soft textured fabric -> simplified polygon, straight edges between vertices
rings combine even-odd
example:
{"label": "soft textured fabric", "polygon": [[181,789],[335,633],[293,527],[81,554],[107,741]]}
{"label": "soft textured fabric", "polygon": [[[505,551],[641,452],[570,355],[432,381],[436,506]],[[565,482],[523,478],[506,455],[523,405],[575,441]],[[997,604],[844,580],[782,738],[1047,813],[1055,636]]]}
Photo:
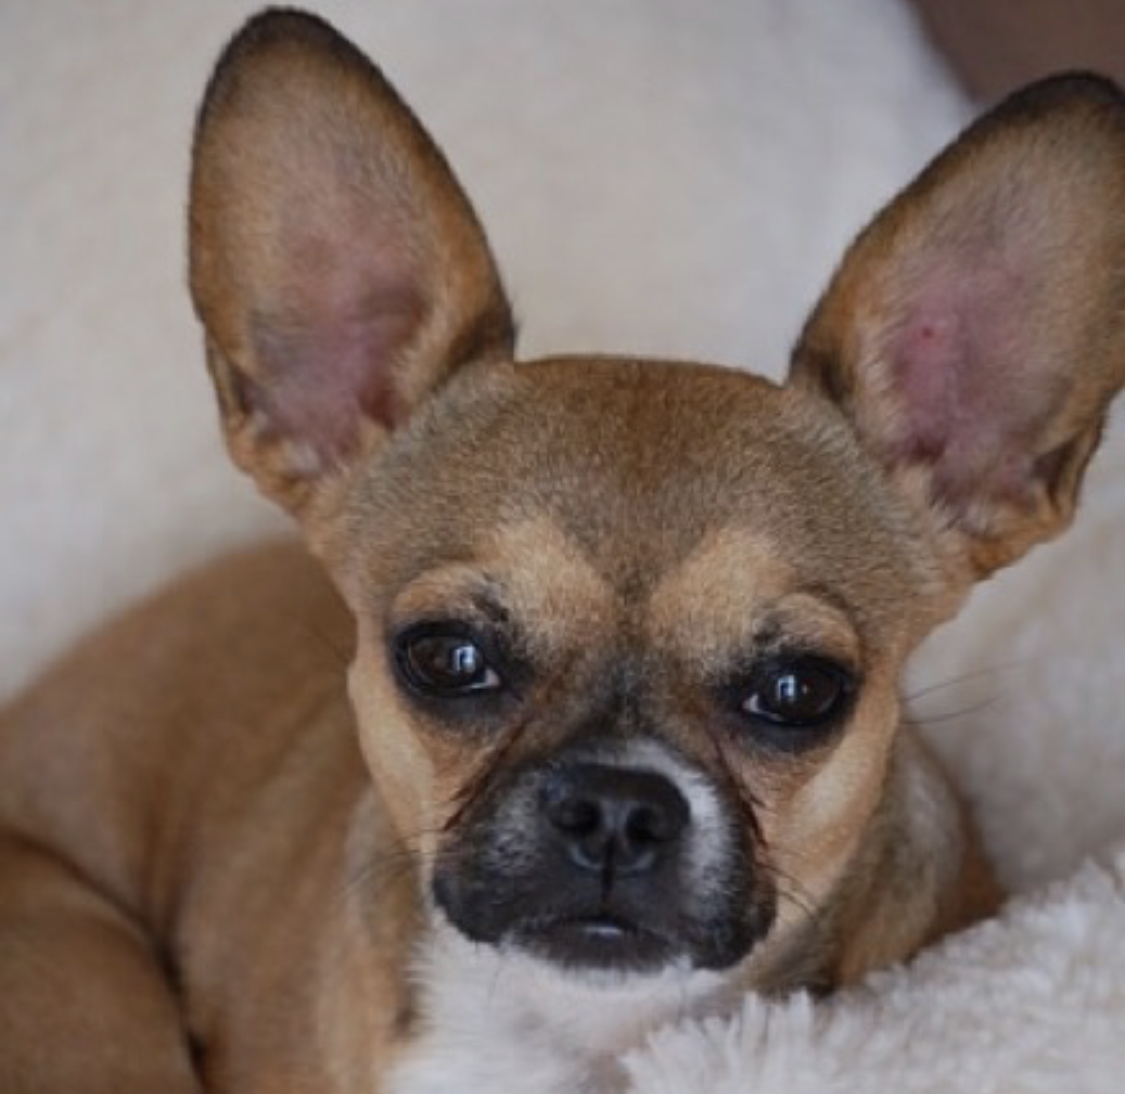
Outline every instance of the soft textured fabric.
{"label": "soft textured fabric", "polygon": [[[318,6],[381,63],[447,150],[488,226],[522,320],[524,352],[597,349],[717,360],[780,375],[794,334],[851,233],[957,129],[967,111],[906,11],[890,0],[603,0],[595,5],[536,0],[387,0]],[[225,462],[183,279],[184,200],[192,115],[211,61],[251,5],[214,0],[172,5],[55,0],[0,9],[0,690],[15,688],[84,628],[190,563],[283,526]],[[661,1031],[625,1061],[634,1094],[835,1091],[1114,1091],[1125,1083],[1125,669],[1119,622],[1125,602],[1125,430],[1114,429],[1096,462],[1075,529],[978,593],[966,614],[922,651],[906,685],[915,711],[974,800],[1005,879],[1019,894],[1002,917],[825,1004],[747,1002],[740,1013]]]}

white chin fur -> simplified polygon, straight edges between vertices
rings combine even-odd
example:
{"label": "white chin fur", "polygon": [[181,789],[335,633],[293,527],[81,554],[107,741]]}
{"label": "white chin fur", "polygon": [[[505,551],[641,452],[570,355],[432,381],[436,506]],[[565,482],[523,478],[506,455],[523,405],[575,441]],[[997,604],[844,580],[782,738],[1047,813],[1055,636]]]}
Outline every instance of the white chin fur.
{"label": "white chin fur", "polygon": [[423,1025],[388,1088],[391,1094],[445,1094],[452,1090],[486,1090],[493,1094],[557,1094],[599,1090],[617,1066],[613,1058],[636,1043],[653,1027],[719,1005],[730,977],[677,964],[654,973],[629,973],[565,968],[521,951],[470,942],[437,912],[433,928],[422,945],[414,965]]}

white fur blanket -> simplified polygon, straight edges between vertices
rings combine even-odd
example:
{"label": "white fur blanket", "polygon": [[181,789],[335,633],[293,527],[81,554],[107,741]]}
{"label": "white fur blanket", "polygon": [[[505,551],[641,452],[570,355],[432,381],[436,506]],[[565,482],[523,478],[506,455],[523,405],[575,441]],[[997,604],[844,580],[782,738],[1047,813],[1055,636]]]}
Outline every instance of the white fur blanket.
{"label": "white fur blanket", "polygon": [[[524,322],[524,351],[599,349],[710,358],[779,373],[798,324],[848,237],[963,121],[967,109],[895,0],[605,0],[591,5],[549,0],[332,0],[317,7],[377,58],[445,146],[488,224]],[[191,115],[218,46],[250,7],[236,0],[141,5],[125,0],[53,0],[0,7],[0,617],[0,691],[15,687],[80,630],[188,563],[282,525],[225,464],[183,281],[183,209]],[[633,1094],[838,1091],[1119,1091],[1125,1088],[1125,659],[1125,430],[1115,429],[1096,463],[1075,530],[978,594],[966,615],[924,651],[907,683],[917,712],[977,803],[988,841],[1017,896],[1002,917],[827,1003],[747,1001],[739,1014],[662,1030],[625,1060]]]}

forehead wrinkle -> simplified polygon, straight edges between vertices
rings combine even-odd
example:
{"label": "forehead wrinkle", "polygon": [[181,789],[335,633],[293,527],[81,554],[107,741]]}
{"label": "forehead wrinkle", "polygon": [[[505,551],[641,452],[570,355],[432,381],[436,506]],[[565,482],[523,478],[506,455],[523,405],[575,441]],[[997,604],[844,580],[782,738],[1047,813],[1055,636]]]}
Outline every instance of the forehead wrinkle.
{"label": "forehead wrinkle", "polygon": [[831,624],[841,645],[846,648],[836,652],[847,653],[861,664],[867,660],[867,642],[861,614],[849,598],[841,591],[820,581],[804,581],[794,585],[793,594],[817,605],[821,621]]}
{"label": "forehead wrinkle", "polygon": [[831,589],[806,580],[763,533],[748,527],[731,525],[710,534],[688,556],[664,574],[648,600],[645,622],[655,644],[709,667],[726,667],[732,653],[772,637],[768,631],[772,622],[782,632],[778,638],[790,637],[847,659],[862,660],[862,636],[847,600]]}
{"label": "forehead wrinkle", "polygon": [[726,649],[732,641],[748,638],[756,608],[772,600],[792,585],[794,573],[764,535],[748,528],[729,525],[705,535],[692,551],[671,567],[659,578],[648,600],[646,621],[658,645],[680,647],[686,637],[698,649],[717,643]]}
{"label": "forehead wrinkle", "polygon": [[479,568],[467,563],[460,562],[443,565],[423,571],[398,592],[391,602],[388,615],[392,623],[408,620],[415,616],[452,613],[456,615],[477,613],[488,600],[491,590],[486,577]]}
{"label": "forehead wrinkle", "polygon": [[606,631],[616,624],[616,596],[609,580],[599,570],[589,552],[556,521],[544,514],[509,521],[496,528],[481,545],[478,564],[484,572],[494,575],[506,592],[507,606],[542,635],[563,635],[578,626],[594,626]]}
{"label": "forehead wrinkle", "polygon": [[620,599],[608,579],[601,574],[581,544],[549,516],[542,514],[512,519],[482,533],[471,545],[448,558],[437,557],[392,594],[384,613],[389,626],[398,626],[418,617],[479,619],[503,622],[507,619],[531,652],[556,655],[577,641],[606,640],[616,633],[621,622]]}

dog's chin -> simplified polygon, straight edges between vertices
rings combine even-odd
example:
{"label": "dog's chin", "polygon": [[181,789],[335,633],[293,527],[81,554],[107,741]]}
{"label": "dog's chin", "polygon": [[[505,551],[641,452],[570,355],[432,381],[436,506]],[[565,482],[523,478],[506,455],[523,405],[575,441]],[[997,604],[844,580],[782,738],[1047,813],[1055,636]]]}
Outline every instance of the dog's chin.
{"label": "dog's chin", "polygon": [[691,934],[665,929],[660,921],[643,920],[614,908],[573,908],[542,910],[492,923],[439,902],[435,910],[463,939],[508,953],[520,953],[561,972],[578,974],[584,978],[605,976],[612,982],[624,978],[653,976],[671,970],[722,973],[739,963],[769,930],[772,914],[758,915],[739,925],[715,923],[701,925]]}
{"label": "dog's chin", "polygon": [[509,933],[511,943],[532,955],[567,970],[601,972],[616,974],[652,974],[684,959],[687,955],[673,940],[626,918],[610,914],[597,914],[586,916],[563,916],[528,920],[515,924]]}
{"label": "dog's chin", "polygon": [[740,963],[771,930],[776,906],[767,892],[755,901],[741,901],[729,908],[709,907],[709,916],[693,916],[670,895],[665,899],[582,899],[572,891],[542,893],[504,901],[500,883],[463,885],[463,876],[439,871],[431,891],[434,911],[467,941],[510,953],[520,953],[561,971],[589,974],[606,973],[611,979],[658,974],[671,969],[722,972]]}

